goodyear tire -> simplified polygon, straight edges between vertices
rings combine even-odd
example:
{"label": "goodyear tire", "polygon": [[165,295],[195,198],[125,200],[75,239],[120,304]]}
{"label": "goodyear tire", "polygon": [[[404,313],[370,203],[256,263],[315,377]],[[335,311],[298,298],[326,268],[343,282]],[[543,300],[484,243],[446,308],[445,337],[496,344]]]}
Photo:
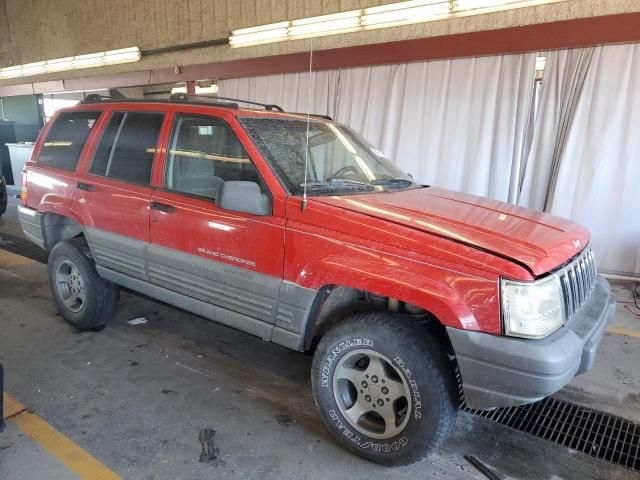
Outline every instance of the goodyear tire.
{"label": "goodyear tire", "polygon": [[56,244],[50,253],[48,261],[49,282],[52,294],[58,310],[64,319],[75,328],[82,330],[91,329],[104,324],[115,314],[119,297],[119,290],[117,286],[101,278],[97,273],[86,242],[82,239],[74,239]]}
{"label": "goodyear tire", "polygon": [[366,313],[355,315],[333,327],[322,339],[314,355],[312,371],[312,382],[314,398],[324,424],[337,441],[356,454],[376,463],[392,466],[411,464],[418,461],[441,446],[454,426],[457,414],[455,378],[451,362],[440,345],[424,326],[409,319],[395,318],[385,313]]}

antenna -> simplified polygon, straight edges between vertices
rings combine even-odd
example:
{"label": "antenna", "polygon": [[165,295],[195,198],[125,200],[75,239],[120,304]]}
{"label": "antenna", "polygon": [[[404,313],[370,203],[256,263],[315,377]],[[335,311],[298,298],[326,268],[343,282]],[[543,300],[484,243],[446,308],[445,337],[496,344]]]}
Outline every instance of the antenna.
{"label": "antenna", "polygon": [[310,117],[311,117],[310,111],[311,107],[312,83],[312,74],[313,52],[313,36],[310,39],[309,67],[308,90],[306,136],[305,158],[304,167],[303,199],[301,205],[301,212],[304,212],[307,204],[307,180],[308,168],[309,146]]}

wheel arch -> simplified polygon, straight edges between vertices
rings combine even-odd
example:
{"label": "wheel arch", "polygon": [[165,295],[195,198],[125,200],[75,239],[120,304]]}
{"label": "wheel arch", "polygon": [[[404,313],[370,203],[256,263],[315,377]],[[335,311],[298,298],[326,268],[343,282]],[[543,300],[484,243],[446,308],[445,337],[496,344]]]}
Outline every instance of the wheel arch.
{"label": "wheel arch", "polygon": [[[462,380],[455,352],[445,325],[432,311],[386,296],[371,292],[359,290],[341,285],[326,285],[319,289],[310,308],[304,331],[303,350],[310,352],[314,351],[321,339],[331,327],[344,321],[355,313],[375,310],[384,312],[407,321],[420,324],[425,335],[432,336],[450,359],[451,373],[457,386],[458,401],[464,404],[464,397]],[[358,297],[375,298],[376,304],[365,303],[361,305],[348,299],[357,299]],[[395,310],[396,301],[400,311],[389,310],[389,302]]]}
{"label": "wheel arch", "polygon": [[428,330],[429,334],[434,335],[447,351],[453,354],[453,350],[444,324],[437,314],[430,310],[407,301],[375,292],[358,289],[343,285],[329,284],[321,287],[316,294],[309,311],[303,331],[304,339],[302,348],[306,351],[313,350],[324,334],[334,325],[343,321],[351,315],[359,312],[372,311],[388,312],[390,315],[423,324]]}
{"label": "wheel arch", "polygon": [[49,251],[57,244],[63,241],[70,240],[74,238],[84,236],[84,228],[77,220],[69,216],[49,211],[46,211],[42,213],[42,226],[45,248]]}

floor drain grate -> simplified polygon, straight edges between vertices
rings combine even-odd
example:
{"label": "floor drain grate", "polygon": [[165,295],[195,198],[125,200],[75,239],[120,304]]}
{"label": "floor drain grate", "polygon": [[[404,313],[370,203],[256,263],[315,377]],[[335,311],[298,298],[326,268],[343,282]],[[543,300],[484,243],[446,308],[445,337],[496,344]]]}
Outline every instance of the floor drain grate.
{"label": "floor drain grate", "polygon": [[463,406],[463,411],[492,420],[498,423],[536,436],[584,453],[605,461],[636,471],[640,471],[640,425],[616,416],[554,398],[549,397],[537,403],[515,407],[510,407],[493,410],[476,410]]}

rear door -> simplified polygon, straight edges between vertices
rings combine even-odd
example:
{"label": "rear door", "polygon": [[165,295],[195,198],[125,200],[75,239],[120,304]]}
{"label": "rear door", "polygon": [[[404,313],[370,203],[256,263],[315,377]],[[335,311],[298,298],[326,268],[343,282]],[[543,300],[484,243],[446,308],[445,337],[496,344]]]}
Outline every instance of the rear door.
{"label": "rear door", "polygon": [[257,182],[263,194],[272,195],[252,160],[229,123],[216,115],[181,112],[177,110],[172,120],[171,134],[168,141],[164,163],[164,188],[153,193],[151,216],[151,243],[148,250],[148,267],[150,279],[153,283],[180,293],[194,299],[195,304],[202,306],[198,301],[224,308],[224,312],[211,306],[208,311],[196,310],[221,322],[265,338],[269,338],[275,322],[278,294],[282,282],[284,245],[284,212],[277,208],[268,215],[257,215],[221,209],[218,205],[219,195],[224,181]]}
{"label": "rear door", "polygon": [[151,177],[165,115],[163,111],[145,105],[145,111],[113,109],[84,171],[77,175],[74,202],[81,206],[86,235],[95,259],[100,266],[142,279],[147,279],[145,264],[146,250],[149,240],[149,206],[152,194]]}

